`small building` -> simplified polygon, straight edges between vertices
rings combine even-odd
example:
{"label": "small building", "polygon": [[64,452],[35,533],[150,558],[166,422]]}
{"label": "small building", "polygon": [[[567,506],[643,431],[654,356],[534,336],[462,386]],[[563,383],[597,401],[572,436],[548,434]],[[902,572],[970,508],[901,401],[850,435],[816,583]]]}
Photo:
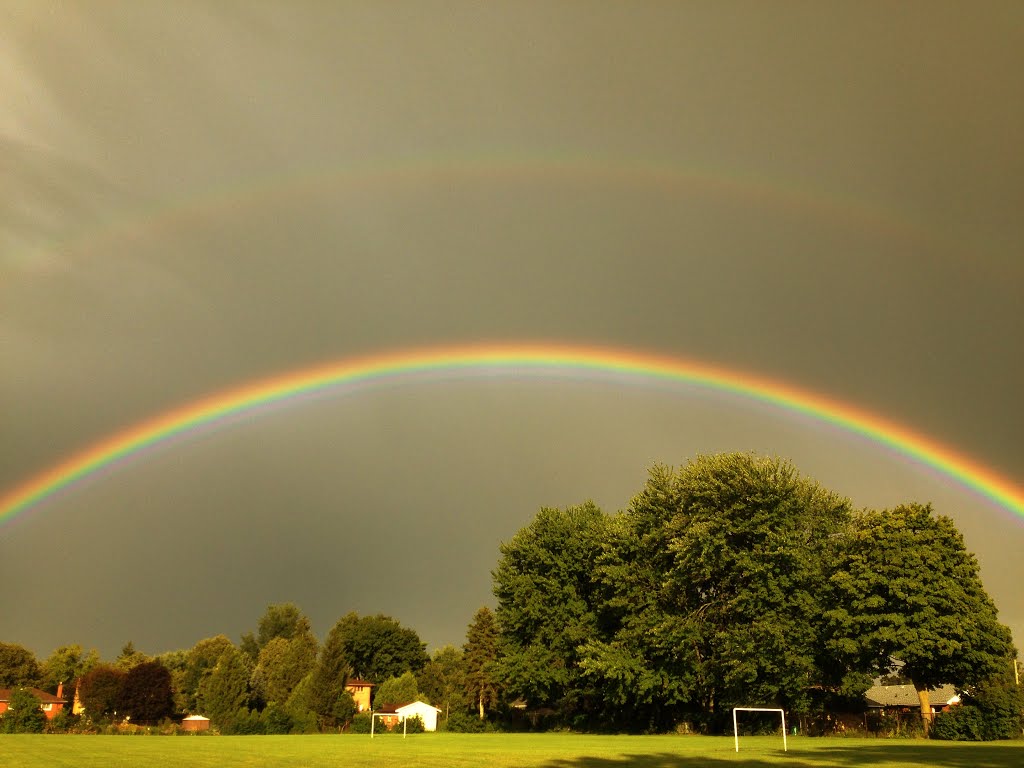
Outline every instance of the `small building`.
{"label": "small building", "polygon": [[396,714],[402,719],[419,716],[424,724],[424,730],[431,732],[436,731],[437,725],[437,718],[441,710],[426,703],[421,701],[415,701],[395,708]]}
{"label": "small building", "polygon": [[[67,702],[63,697],[63,682],[58,687],[56,696],[37,688],[31,687],[24,688],[39,700],[40,706],[48,720],[52,720],[63,708]],[[11,697],[16,689],[0,689],[0,714],[8,710]]]}
{"label": "small building", "polygon": [[199,732],[208,731],[210,727],[210,719],[200,715],[191,715],[182,719],[181,730],[191,732]]}
{"label": "small building", "polygon": [[351,694],[354,700],[357,712],[361,712],[370,710],[371,704],[371,688],[375,685],[371,682],[359,679],[350,679],[346,684],[346,688]]}

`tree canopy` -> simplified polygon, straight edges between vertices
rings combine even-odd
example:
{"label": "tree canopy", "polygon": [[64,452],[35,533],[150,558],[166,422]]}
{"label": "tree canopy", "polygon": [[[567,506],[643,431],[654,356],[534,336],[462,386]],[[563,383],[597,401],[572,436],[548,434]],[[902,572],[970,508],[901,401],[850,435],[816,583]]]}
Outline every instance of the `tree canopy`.
{"label": "tree canopy", "polygon": [[976,558],[967,550],[962,536],[949,517],[934,515],[930,505],[908,504],[884,511],[867,511],[856,516],[845,540],[830,584],[834,592],[834,607],[827,613],[831,624],[830,651],[849,667],[883,675],[895,670],[913,682],[921,698],[923,720],[931,721],[926,690],[948,683],[963,689],[1001,673],[1012,664],[1013,649],[1009,630],[998,621],[996,608],[982,585]]}

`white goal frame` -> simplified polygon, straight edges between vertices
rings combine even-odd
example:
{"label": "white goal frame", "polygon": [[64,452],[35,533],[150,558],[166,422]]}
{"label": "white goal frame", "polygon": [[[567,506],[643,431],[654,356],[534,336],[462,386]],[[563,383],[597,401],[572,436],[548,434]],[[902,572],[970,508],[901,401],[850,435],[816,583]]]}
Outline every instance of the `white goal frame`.
{"label": "white goal frame", "polygon": [[785,713],[783,709],[779,708],[743,707],[734,707],[732,711],[733,715],[734,734],[735,744],[735,751],[739,752],[737,712],[741,711],[754,712],[776,712],[780,713],[782,721],[782,731],[784,751],[788,751],[786,728]]}

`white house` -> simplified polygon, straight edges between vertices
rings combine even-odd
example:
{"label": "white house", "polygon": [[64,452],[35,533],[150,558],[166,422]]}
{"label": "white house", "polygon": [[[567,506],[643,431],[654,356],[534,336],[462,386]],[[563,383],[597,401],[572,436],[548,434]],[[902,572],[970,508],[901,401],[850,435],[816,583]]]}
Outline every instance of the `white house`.
{"label": "white house", "polygon": [[432,706],[421,701],[416,701],[396,708],[395,712],[402,718],[418,716],[422,719],[426,731],[436,731],[438,714],[442,711],[440,709]]}

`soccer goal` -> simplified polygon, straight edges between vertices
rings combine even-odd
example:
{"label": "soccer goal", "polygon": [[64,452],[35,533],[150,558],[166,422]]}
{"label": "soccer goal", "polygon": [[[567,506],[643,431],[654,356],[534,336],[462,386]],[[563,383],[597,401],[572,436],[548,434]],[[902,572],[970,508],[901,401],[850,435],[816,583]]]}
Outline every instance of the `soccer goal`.
{"label": "soccer goal", "polygon": [[735,751],[739,752],[739,745],[737,715],[738,712],[777,712],[781,715],[783,743],[784,751],[788,751],[785,715],[784,710],[780,708],[739,707],[734,707],[732,711],[733,715],[735,746]]}

